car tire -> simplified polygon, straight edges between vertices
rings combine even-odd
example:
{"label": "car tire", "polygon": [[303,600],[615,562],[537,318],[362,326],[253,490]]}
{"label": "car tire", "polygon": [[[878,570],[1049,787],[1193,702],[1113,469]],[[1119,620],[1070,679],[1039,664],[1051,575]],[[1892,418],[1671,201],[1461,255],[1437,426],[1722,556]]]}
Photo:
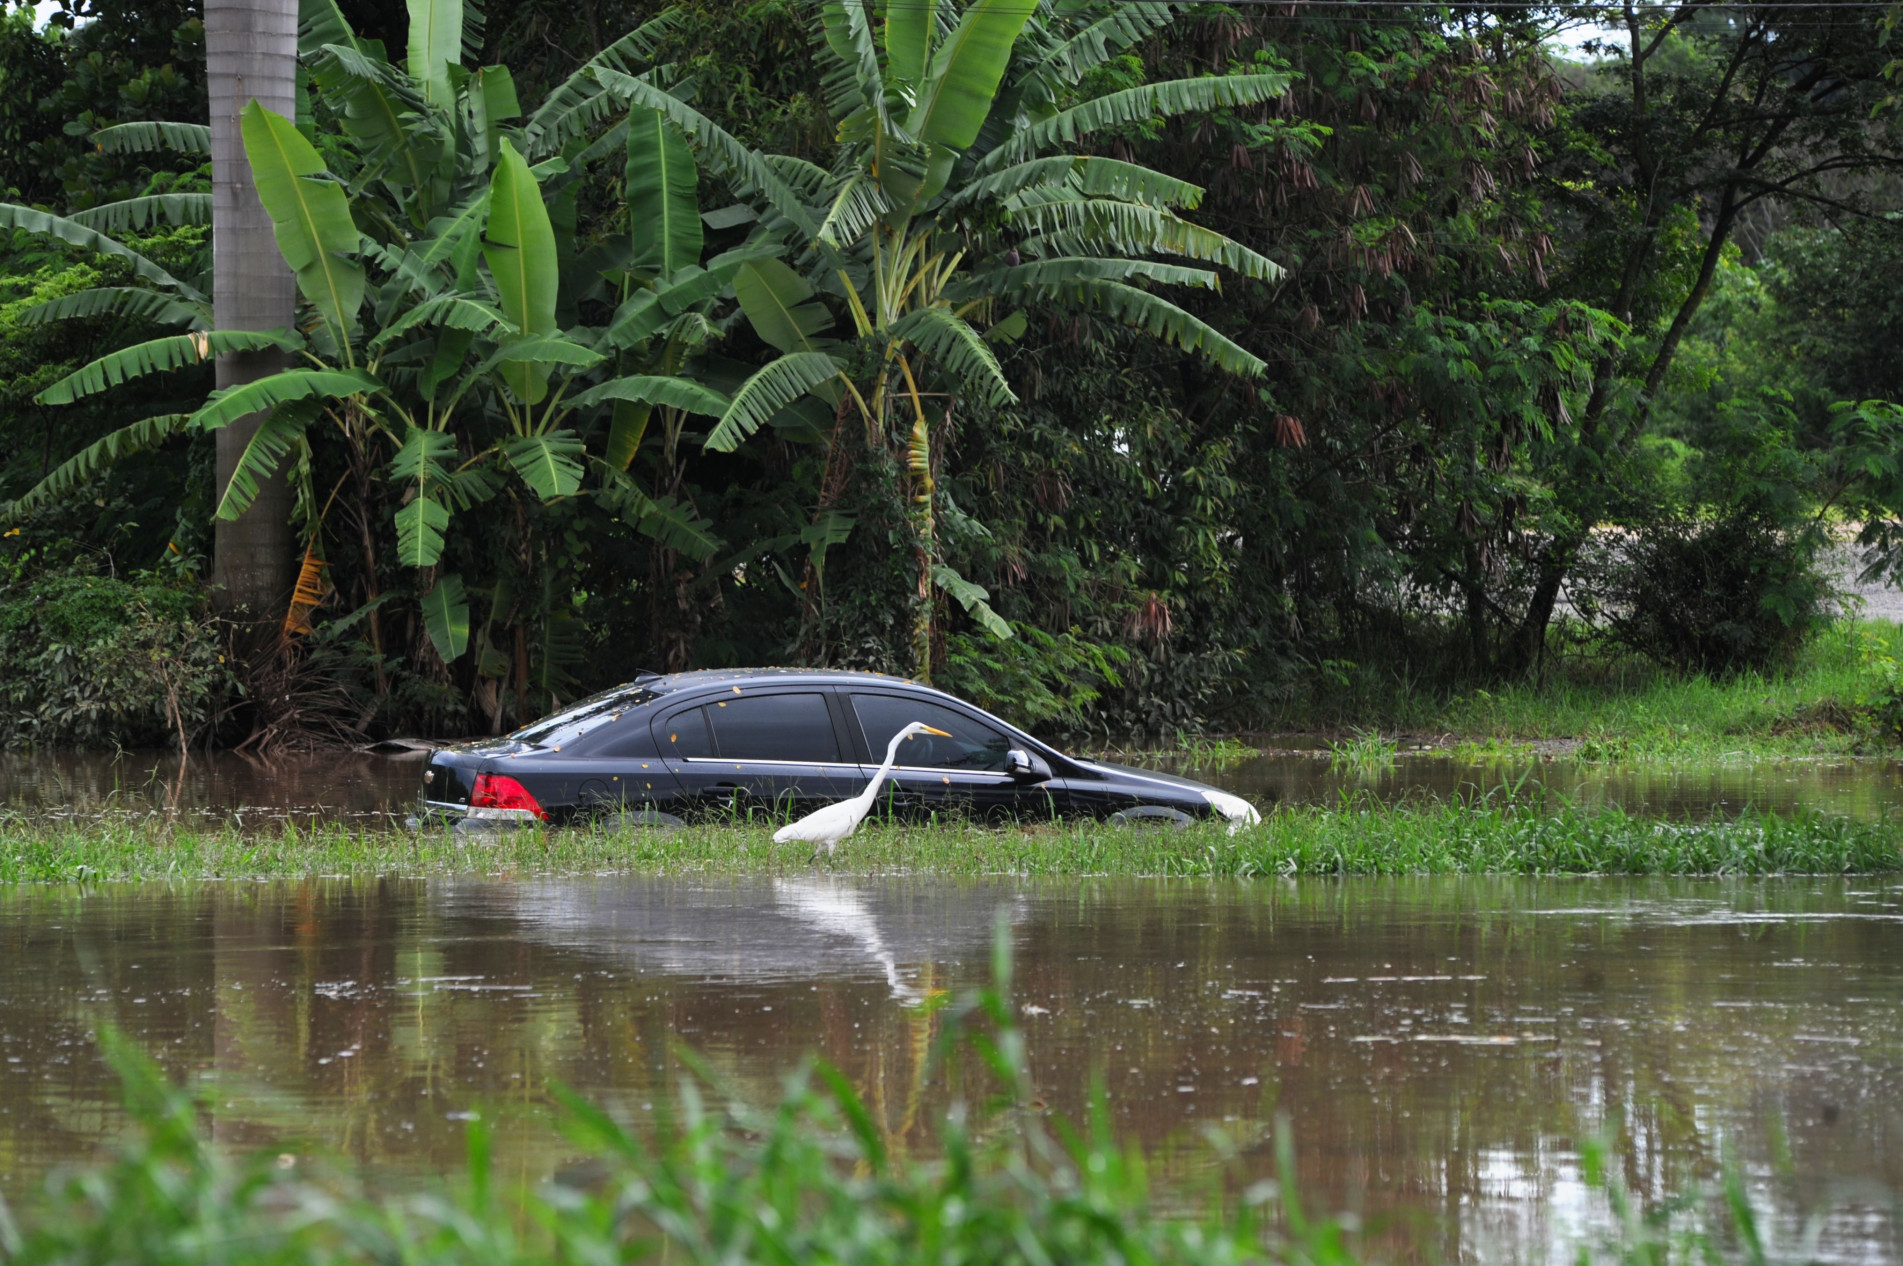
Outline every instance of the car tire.
{"label": "car tire", "polygon": [[603,831],[614,832],[625,830],[678,830],[684,827],[684,820],[678,816],[651,808],[627,810],[606,814],[597,819],[597,824]]}
{"label": "car tire", "polygon": [[1193,819],[1180,810],[1166,806],[1150,805],[1139,805],[1112,813],[1107,820],[1110,825],[1136,827],[1146,829],[1163,829],[1182,830],[1189,826]]}

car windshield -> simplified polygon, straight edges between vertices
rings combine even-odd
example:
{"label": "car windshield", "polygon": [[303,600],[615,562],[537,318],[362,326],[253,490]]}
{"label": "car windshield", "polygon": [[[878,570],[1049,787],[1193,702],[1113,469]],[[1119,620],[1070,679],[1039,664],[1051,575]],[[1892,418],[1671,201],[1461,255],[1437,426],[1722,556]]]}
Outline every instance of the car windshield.
{"label": "car windshield", "polygon": [[560,712],[549,715],[515,731],[509,737],[515,741],[538,747],[559,748],[630,711],[646,706],[662,696],[643,687],[619,686],[589,697]]}

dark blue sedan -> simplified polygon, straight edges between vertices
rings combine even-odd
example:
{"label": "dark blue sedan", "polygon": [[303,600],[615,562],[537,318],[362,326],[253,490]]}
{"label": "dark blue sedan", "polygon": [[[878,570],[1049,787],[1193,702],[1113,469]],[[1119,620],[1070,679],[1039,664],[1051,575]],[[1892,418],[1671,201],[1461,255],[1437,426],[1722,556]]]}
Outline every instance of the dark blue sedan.
{"label": "dark blue sedan", "polygon": [[849,671],[751,669],[649,675],[594,696],[505,737],[439,749],[430,754],[422,789],[426,817],[476,826],[534,822],[669,826],[712,812],[759,810],[783,821],[863,791],[897,731],[918,720],[946,733],[911,738],[879,799],[884,815],[915,819],[950,813],[982,819],[1083,817],[1168,825],[1215,817],[1237,828],[1260,821],[1256,808],[1241,798],[1180,777],[1069,757],[962,700],[901,678]]}

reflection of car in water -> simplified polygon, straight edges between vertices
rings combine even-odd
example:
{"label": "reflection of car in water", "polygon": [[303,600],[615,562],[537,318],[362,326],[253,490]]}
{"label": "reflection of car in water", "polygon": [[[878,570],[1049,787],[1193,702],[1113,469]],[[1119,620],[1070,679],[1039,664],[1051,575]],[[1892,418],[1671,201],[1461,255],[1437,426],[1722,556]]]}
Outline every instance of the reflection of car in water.
{"label": "reflection of car in water", "polygon": [[987,960],[997,918],[1017,924],[1026,914],[1024,901],[1006,882],[960,885],[953,893],[937,888],[922,918],[904,881],[849,881],[820,874],[790,878],[743,880],[711,886],[661,878],[619,877],[598,882],[451,883],[443,887],[443,901],[458,912],[509,919],[521,939],[594,955],[630,972],[734,980],[800,980],[880,976],[901,1002],[921,998],[914,970],[924,963]]}
{"label": "reflection of car in water", "polygon": [[879,800],[884,813],[915,818],[953,810],[981,817],[1090,817],[1177,824],[1214,816],[1240,826],[1260,819],[1248,801],[1191,780],[1070,757],[963,701],[909,681],[870,673],[768,669],[708,671],[644,676],[500,738],[434,751],[424,772],[423,798],[428,816],[472,823],[601,821],[613,825],[677,825],[697,810],[759,807],[780,816],[796,816],[863,791],[897,732],[920,721],[945,733],[909,738]]}

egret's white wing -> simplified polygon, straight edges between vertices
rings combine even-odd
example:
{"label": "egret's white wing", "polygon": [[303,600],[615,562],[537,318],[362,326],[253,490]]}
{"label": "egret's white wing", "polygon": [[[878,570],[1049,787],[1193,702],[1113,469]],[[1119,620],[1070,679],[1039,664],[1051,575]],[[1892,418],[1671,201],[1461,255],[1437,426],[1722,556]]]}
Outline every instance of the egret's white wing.
{"label": "egret's white wing", "polygon": [[775,843],[797,841],[818,844],[836,843],[853,833],[865,811],[851,800],[823,807],[777,831],[773,837]]}

